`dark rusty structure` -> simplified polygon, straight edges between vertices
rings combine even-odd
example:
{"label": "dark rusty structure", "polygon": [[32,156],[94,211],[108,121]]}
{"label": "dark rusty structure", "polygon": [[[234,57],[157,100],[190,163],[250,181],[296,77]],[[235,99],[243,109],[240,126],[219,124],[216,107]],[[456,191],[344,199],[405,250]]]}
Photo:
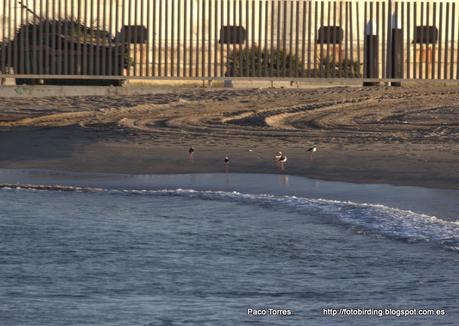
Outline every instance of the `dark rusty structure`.
{"label": "dark rusty structure", "polygon": [[[78,80],[103,80],[116,85],[127,79],[181,79],[208,80],[244,78],[248,79],[289,80],[358,78],[377,83],[416,79],[459,80],[459,47],[458,0],[272,0],[28,0],[0,0],[0,77],[12,77],[23,83],[30,83],[42,80],[47,83],[74,83]],[[369,36],[365,30],[369,22],[374,22],[374,29]]]}

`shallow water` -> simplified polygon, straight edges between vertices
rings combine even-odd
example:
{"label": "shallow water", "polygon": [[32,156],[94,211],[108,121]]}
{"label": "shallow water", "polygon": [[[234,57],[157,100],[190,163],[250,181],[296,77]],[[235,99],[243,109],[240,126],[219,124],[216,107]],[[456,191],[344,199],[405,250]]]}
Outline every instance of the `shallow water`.
{"label": "shallow water", "polygon": [[[31,187],[4,187],[0,192],[0,325],[189,325],[310,325],[327,324],[388,325],[454,325],[459,315],[459,263],[459,225],[457,221],[458,192],[417,188],[327,183],[301,178],[289,178],[288,182],[278,176],[243,175],[145,176],[83,176],[39,174],[15,175],[22,183],[65,185],[59,190],[38,191]],[[447,316],[409,317],[332,317],[323,315],[323,308],[351,308],[444,309]],[[283,308],[292,310],[292,316],[247,316],[247,308]],[[2,183],[11,182],[4,170],[0,178]],[[178,183],[190,189],[191,182],[196,190],[177,189]],[[55,182],[40,182],[46,178],[53,178]]]}

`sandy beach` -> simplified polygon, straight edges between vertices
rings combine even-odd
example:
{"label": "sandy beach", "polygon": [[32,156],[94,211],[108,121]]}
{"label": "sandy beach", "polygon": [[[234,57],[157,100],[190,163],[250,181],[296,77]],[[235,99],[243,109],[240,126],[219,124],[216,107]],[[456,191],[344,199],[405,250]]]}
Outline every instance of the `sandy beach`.
{"label": "sandy beach", "polygon": [[[363,325],[382,325],[402,323],[433,324],[453,324],[459,314],[458,303],[459,201],[459,88],[334,88],[314,89],[182,89],[135,96],[93,96],[46,98],[3,98],[0,105],[0,234],[3,262],[0,269],[0,325],[70,325],[76,322],[83,325],[238,325],[251,324],[294,325],[332,323]],[[290,315],[252,316],[248,309],[270,309],[290,311]],[[289,157],[282,171],[274,158],[277,150]],[[328,312],[329,307],[357,311],[351,315]],[[187,156],[190,145],[195,149],[193,161]],[[311,156],[307,150],[313,145],[319,150]],[[230,156],[229,167],[224,167],[224,156]],[[371,307],[373,314],[360,315]]]}
{"label": "sandy beach", "polygon": [[[224,171],[223,157],[230,156],[230,172],[255,173],[283,173],[330,180],[422,186],[459,189],[459,89],[455,87],[424,87],[412,88],[348,88],[340,87],[313,89],[172,89],[155,95],[98,97],[94,96],[57,98],[3,98],[0,104],[0,168],[17,169],[44,169],[83,172],[96,172],[142,174],[162,174]],[[284,171],[280,171],[274,160],[274,153],[281,150],[289,157]],[[305,150],[314,145],[319,147],[313,158]],[[194,160],[190,163],[187,150],[191,146],[195,148]]]}

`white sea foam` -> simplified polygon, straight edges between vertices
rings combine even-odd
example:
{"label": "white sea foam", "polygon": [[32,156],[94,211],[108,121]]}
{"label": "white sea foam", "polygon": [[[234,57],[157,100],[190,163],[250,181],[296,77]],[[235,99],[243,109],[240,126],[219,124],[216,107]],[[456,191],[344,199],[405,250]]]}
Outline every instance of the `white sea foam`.
{"label": "white sea foam", "polygon": [[318,199],[290,196],[281,196],[266,194],[246,194],[238,192],[212,191],[204,191],[188,189],[140,190],[119,190],[96,188],[75,187],[54,185],[50,186],[38,185],[0,185],[0,189],[6,189],[13,190],[95,192],[104,192],[112,194],[170,196],[176,196],[209,200],[233,201],[247,204],[274,207],[281,209],[285,208],[292,209],[296,212],[319,216],[329,216],[344,224],[353,226],[362,230],[389,237],[406,240],[412,242],[421,241],[438,243],[451,250],[459,251],[459,221],[449,221],[433,216],[385,206],[379,204],[359,203],[348,201],[341,201],[325,199]]}

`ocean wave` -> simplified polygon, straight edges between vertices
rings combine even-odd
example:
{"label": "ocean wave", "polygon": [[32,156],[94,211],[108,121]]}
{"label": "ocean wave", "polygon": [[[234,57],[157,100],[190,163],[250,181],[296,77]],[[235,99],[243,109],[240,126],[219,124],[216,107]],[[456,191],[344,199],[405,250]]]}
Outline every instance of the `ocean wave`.
{"label": "ocean wave", "polygon": [[134,190],[111,189],[54,185],[22,185],[2,184],[0,189],[9,190],[78,192],[103,192],[113,194],[137,195],[176,196],[206,200],[216,200],[237,202],[246,204],[273,207],[280,209],[287,208],[299,213],[306,212],[320,216],[326,215],[335,218],[340,222],[368,232],[411,242],[434,242],[449,250],[459,251],[459,221],[447,221],[438,217],[390,207],[384,205],[325,199],[320,199],[291,196],[282,196],[266,194],[247,194],[236,192],[195,190],[191,189]]}

